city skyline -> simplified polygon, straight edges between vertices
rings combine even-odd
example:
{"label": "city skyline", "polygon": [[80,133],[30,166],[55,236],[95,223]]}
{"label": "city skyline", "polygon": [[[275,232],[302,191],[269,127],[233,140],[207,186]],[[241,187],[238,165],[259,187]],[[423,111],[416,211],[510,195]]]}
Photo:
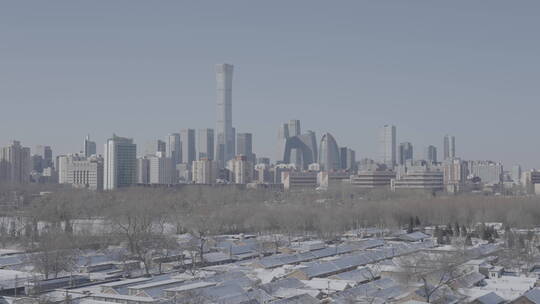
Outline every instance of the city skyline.
{"label": "city skyline", "polygon": [[[529,10],[496,1],[488,8],[480,4],[464,3],[422,5],[393,3],[355,4],[359,10],[331,6],[307,16],[301,16],[302,4],[293,4],[278,25],[252,6],[239,7],[238,3],[218,4],[210,8],[205,4],[189,4],[181,11],[178,4],[151,7],[158,12],[161,20],[140,18],[150,8],[141,1],[134,5],[137,9],[119,15],[122,5],[111,3],[110,12],[104,12],[98,4],[44,5],[37,3],[39,14],[29,12],[20,4],[3,5],[0,15],[7,25],[0,30],[7,41],[0,60],[4,81],[0,83],[2,104],[15,113],[27,113],[25,128],[12,128],[18,121],[17,115],[7,115],[1,122],[0,144],[6,145],[14,138],[31,147],[39,144],[52,146],[56,155],[81,151],[81,136],[89,133],[102,155],[102,143],[114,132],[134,139],[138,145],[185,129],[215,128],[215,86],[214,63],[229,62],[235,64],[234,125],[239,131],[252,133],[254,153],[274,159],[276,130],[282,122],[294,118],[317,134],[332,133],[338,142],[355,150],[358,158],[377,158],[377,129],[386,123],[398,126],[398,142],[407,141],[414,145],[416,159],[427,145],[435,145],[442,159],[442,136],[452,133],[458,140],[458,154],[465,159],[490,159],[503,162],[507,167],[519,162],[526,168],[540,167],[539,144],[526,138],[534,138],[534,113],[538,112],[538,93],[530,79],[538,78],[538,63],[533,58],[540,48],[537,42],[529,39],[533,25],[539,23]],[[435,16],[440,19],[430,31],[419,26]],[[33,21],[22,26],[14,16],[28,16]],[[331,27],[316,23],[323,16],[335,25]],[[89,44],[99,48],[90,53],[81,47]],[[501,16],[512,21],[510,27],[500,24]],[[253,30],[236,31],[247,24],[253,24]],[[276,8],[266,7],[267,16],[277,13]],[[94,16],[103,16],[102,24],[95,23]],[[50,45],[36,44],[44,39],[51,40]],[[180,39],[170,41],[171,33],[177,34]],[[296,37],[305,37],[301,44],[295,43]],[[21,31],[30,39],[19,40]],[[500,37],[511,41],[501,46]],[[59,31],[68,23],[70,31]],[[404,41],[399,38],[405,34],[411,39]],[[124,37],[121,43],[115,42],[117,37]],[[316,29],[321,35],[309,34]]]}

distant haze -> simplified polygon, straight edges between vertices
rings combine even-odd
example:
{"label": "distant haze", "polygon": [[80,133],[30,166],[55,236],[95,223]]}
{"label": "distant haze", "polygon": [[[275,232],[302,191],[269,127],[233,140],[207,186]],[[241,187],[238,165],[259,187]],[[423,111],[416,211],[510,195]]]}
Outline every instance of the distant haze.
{"label": "distant haze", "polygon": [[441,159],[443,136],[448,133],[456,136],[456,155],[465,159],[490,159],[510,165],[520,163],[527,167],[540,167],[540,140],[538,122],[540,111],[540,42],[538,38],[540,2],[534,1],[282,1],[3,1],[0,5],[0,143],[3,147],[13,138],[32,148],[37,144],[51,145],[55,154],[77,152],[82,149],[84,136],[89,133],[102,153],[104,141],[113,134],[134,138],[141,152],[149,139],[160,138],[184,128],[216,128],[216,96],[215,63],[234,63],[233,100],[233,124],[238,132],[253,132],[254,153],[275,159],[277,134],[280,123],[299,118],[303,130],[314,130],[319,138],[326,131],[334,135],[339,145],[354,148],[358,158],[377,156],[377,129],[385,124],[396,124],[398,142],[413,142],[416,157],[421,156],[426,145],[436,145]]}

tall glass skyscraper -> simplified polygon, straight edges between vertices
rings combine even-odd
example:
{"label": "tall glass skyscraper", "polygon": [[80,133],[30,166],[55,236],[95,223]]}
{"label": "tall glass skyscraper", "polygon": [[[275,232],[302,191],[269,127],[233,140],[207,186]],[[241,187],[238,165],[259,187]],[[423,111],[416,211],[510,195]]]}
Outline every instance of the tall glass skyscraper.
{"label": "tall glass skyscraper", "polygon": [[396,127],[393,125],[385,125],[380,129],[379,138],[379,151],[380,161],[385,164],[390,168],[393,168],[396,164]]}
{"label": "tall glass skyscraper", "polygon": [[217,93],[217,126],[216,130],[217,134],[216,146],[215,153],[220,167],[224,167],[226,161],[234,158],[234,141],[235,143],[234,133],[232,125],[232,89],[233,65],[227,64],[218,64],[216,67]]}

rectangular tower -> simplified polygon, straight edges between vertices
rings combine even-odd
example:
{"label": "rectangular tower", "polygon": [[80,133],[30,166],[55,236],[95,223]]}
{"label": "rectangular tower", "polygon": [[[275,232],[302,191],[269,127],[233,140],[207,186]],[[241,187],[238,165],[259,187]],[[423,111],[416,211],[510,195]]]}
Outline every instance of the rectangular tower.
{"label": "rectangular tower", "polygon": [[380,161],[388,166],[389,168],[393,168],[396,163],[396,127],[392,125],[385,125],[380,129],[379,136],[379,151]]}
{"label": "rectangular tower", "polygon": [[218,64],[216,67],[217,93],[217,125],[216,156],[220,167],[224,167],[226,161],[234,158],[234,143],[235,139],[232,124],[232,89],[233,65],[227,64]]}
{"label": "rectangular tower", "polygon": [[210,160],[214,160],[214,130],[209,128],[205,129],[198,129],[198,155],[197,160],[204,158]]}
{"label": "rectangular tower", "polygon": [[189,164],[187,165],[191,167],[191,163],[196,159],[195,136],[195,129],[184,129],[180,131],[181,153],[181,163]]}
{"label": "rectangular tower", "polygon": [[104,190],[113,190],[118,188],[125,187],[135,184],[137,180],[137,168],[136,147],[132,139],[124,138],[113,135],[113,137],[107,140],[107,142],[104,147]]}

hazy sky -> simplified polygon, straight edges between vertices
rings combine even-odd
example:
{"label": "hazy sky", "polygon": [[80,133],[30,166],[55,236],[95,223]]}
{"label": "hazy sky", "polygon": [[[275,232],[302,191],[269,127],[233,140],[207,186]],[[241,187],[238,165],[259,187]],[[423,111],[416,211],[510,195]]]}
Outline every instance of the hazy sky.
{"label": "hazy sky", "polygon": [[225,62],[235,64],[233,91],[233,123],[238,132],[254,132],[254,149],[258,156],[274,156],[278,125],[293,118],[301,120],[303,130],[312,129],[320,136],[327,131],[333,134],[340,146],[349,146],[357,151],[357,157],[377,157],[377,129],[388,122],[397,126],[398,142],[411,141],[418,156],[427,144],[437,145],[441,158],[443,135],[448,133],[456,136],[457,155],[467,159],[489,159],[503,161],[507,166],[517,162],[529,167],[540,167],[540,38],[540,5],[538,1],[274,1],[121,1],[117,0],[85,1],[0,1],[0,142],[3,146],[11,139],[21,140],[24,145],[49,144],[56,154],[81,151],[84,136],[88,133],[96,140],[100,152],[106,138],[113,133],[134,138],[138,144],[187,128],[215,127],[215,64]]}

